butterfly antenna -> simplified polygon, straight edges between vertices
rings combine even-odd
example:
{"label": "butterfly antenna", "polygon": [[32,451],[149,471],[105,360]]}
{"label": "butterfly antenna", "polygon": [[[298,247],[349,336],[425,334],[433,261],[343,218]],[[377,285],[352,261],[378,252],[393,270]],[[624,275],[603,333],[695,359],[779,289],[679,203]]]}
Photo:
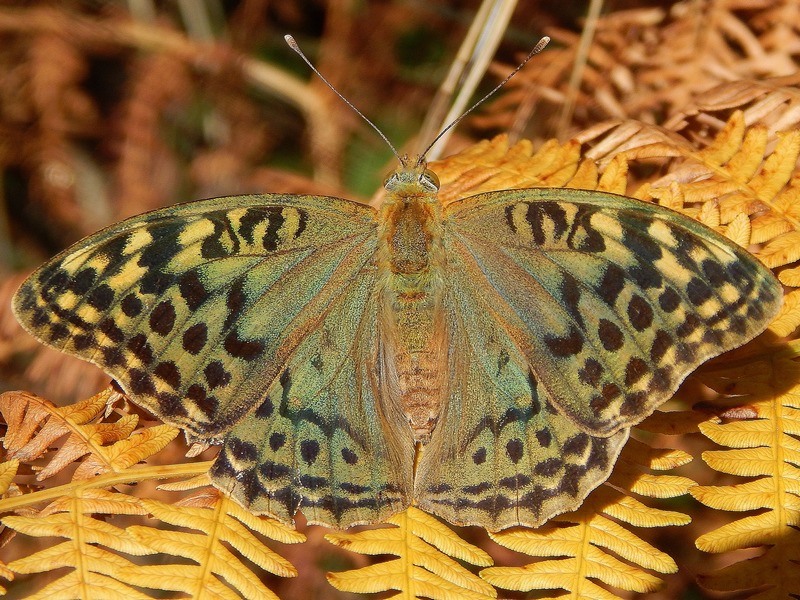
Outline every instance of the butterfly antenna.
{"label": "butterfly antenna", "polygon": [[403,163],[403,160],[394,146],[379,128],[357,108],[334,87],[320,72],[310,61],[305,55],[299,47],[293,36],[286,34],[284,38],[289,47],[296,52],[321,80],[343,101],[377,132],[380,137],[386,142],[400,163]]}
{"label": "butterfly antenna", "polygon": [[494,88],[443,129],[420,155],[416,167],[420,164],[431,149],[446,133],[460,122],[469,114],[506,84],[514,75],[521,70],[532,57],[542,51],[550,41],[549,36],[543,36],[523,61],[501,82]]}

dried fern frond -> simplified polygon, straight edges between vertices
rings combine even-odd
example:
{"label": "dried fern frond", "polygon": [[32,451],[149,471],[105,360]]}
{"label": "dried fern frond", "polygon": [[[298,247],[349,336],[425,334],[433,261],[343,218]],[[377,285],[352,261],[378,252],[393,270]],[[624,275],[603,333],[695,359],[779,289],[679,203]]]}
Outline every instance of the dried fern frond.
{"label": "dried fern frond", "polygon": [[50,457],[47,466],[39,471],[37,479],[42,480],[55,475],[71,463],[85,457],[73,476],[74,481],[85,479],[103,473],[123,470],[158,452],[178,434],[177,429],[161,425],[131,436],[138,422],[136,415],[128,415],[113,423],[93,422],[105,412],[108,407],[122,397],[112,390],[105,390],[89,399],[63,408],[56,407],[48,401],[22,392],[7,392],[0,395],[0,411],[9,427],[3,443],[11,458],[29,463],[43,456],[58,439],[67,436],[56,452]]}
{"label": "dried fern frond", "polygon": [[742,111],[748,126],[758,123],[766,126],[772,132],[798,128],[800,117],[798,87],[800,83],[800,73],[794,73],[789,75],[761,80],[750,79],[727,81],[692,97],[690,103],[674,114],[664,123],[664,127],[697,140],[702,140],[722,129],[734,111]]}
{"label": "dried fern frond", "polygon": [[127,417],[120,422],[99,424],[93,422],[104,414],[109,406],[121,397],[110,390],[105,390],[91,398],[60,409],[47,400],[22,392],[7,392],[0,395],[0,411],[8,427],[3,443],[9,457],[28,462],[41,457],[60,437],[69,436],[58,452],[56,462],[61,467],[51,469],[42,479],[57,472],[68,463],[79,458],[106,444],[126,438],[135,429],[138,419],[134,416]]}
{"label": "dried fern frond", "polygon": [[[81,589],[110,598],[147,598],[136,587],[180,590],[197,595],[198,590],[209,590],[223,598],[238,597],[218,577],[240,591],[244,597],[273,597],[250,566],[236,556],[245,557],[258,568],[285,577],[297,574],[293,566],[265,546],[262,538],[253,533],[285,543],[300,543],[304,536],[267,519],[256,517],[231,501],[221,498],[216,491],[171,505],[124,494],[113,487],[132,482],[205,473],[210,463],[168,466],[136,467],[139,463],[163,449],[179,431],[164,424],[135,432],[136,415],[128,415],[111,424],[97,421],[120,394],[107,390],[88,400],[60,409],[44,400],[23,393],[0,394],[0,411],[6,417],[8,428],[5,444],[12,458],[0,464],[0,512],[7,514],[1,522],[12,531],[34,537],[60,537],[68,540],[10,562],[0,572],[12,579],[15,574],[45,574],[62,567],[72,567],[71,571],[42,588],[32,598],[83,598]],[[13,483],[21,463],[29,467],[44,458],[48,461],[38,472],[38,480],[51,478],[73,462],[80,461],[69,482],[22,494]],[[117,527],[109,518],[149,515],[171,526],[197,529],[204,533],[192,534],[136,525]],[[140,565],[115,553],[141,556],[159,553],[196,560],[201,566],[173,565]],[[179,484],[165,485],[161,489],[185,490],[208,484],[206,477]],[[222,543],[231,545],[238,554],[232,554]],[[44,501],[50,501],[43,509],[33,509]]]}
{"label": "dried fern frond", "polygon": [[[791,48],[800,42],[796,28],[785,26],[797,19],[792,1],[751,3],[675,4],[669,11],[647,7],[612,12],[599,18],[587,63],[583,69],[570,131],[525,132],[524,137],[558,137],[565,140],[579,130],[604,120],[626,118],[680,129],[693,121],[697,109],[702,114],[749,101],[776,88],[797,86],[796,63]],[[490,114],[472,119],[480,126],[521,133],[527,127],[542,130],[553,120],[533,116],[534,109],[560,107],[572,94],[569,85],[580,42],[580,34],[550,26],[545,31],[553,40],[545,61],[535,61],[509,83],[505,94],[492,105]],[[767,115],[777,107],[765,104],[751,113],[776,123],[782,122]],[[494,69],[499,77],[514,66],[506,64]],[[745,91],[749,85],[733,81],[762,88],[762,93]],[[793,126],[785,121],[780,130]]]}

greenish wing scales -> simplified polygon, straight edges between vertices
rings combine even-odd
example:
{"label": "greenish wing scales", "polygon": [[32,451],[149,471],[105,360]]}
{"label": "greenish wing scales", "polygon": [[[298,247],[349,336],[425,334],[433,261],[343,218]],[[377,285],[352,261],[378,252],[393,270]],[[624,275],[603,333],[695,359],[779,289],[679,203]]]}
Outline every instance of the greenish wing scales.
{"label": "greenish wing scales", "polygon": [[232,428],[225,437],[222,450],[211,471],[213,483],[256,513],[271,515],[283,521],[290,521],[297,510],[301,510],[308,521],[342,528],[357,524],[379,522],[407,507],[410,501],[413,448],[411,430],[389,426],[390,416],[381,409],[375,394],[378,385],[374,380],[377,311],[374,292],[374,272],[363,271],[327,310],[317,326],[301,341],[260,405]]}

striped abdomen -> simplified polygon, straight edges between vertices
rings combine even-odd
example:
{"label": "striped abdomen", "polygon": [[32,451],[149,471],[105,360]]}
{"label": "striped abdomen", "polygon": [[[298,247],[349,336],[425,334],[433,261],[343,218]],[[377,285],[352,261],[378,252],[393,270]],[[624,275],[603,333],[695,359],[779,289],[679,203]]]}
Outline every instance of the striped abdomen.
{"label": "striped abdomen", "polygon": [[384,203],[379,255],[381,304],[379,311],[380,333],[381,393],[397,404],[407,418],[417,441],[427,441],[435,425],[446,397],[447,365],[447,333],[442,306],[443,288],[441,275],[444,260],[441,244],[439,207],[434,195],[421,193],[407,198],[398,194],[397,201]]}

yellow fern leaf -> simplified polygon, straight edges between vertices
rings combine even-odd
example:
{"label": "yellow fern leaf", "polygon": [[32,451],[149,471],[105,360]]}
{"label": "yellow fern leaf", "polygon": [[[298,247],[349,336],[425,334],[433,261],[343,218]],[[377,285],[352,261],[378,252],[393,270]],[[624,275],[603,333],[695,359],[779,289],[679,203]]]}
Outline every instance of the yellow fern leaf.
{"label": "yellow fern leaf", "polygon": [[[250,529],[270,538],[285,543],[301,543],[305,541],[305,536],[298,532],[289,528],[274,520],[263,517],[258,517],[248,512],[233,501],[221,496],[219,502],[214,510],[188,507],[179,507],[152,500],[141,500],[152,516],[171,525],[195,529],[213,537],[213,543],[224,541],[262,568],[283,577],[297,576],[296,569],[287,561],[267,548],[251,533]],[[137,527],[134,533],[139,537],[159,532],[154,529]]]}
{"label": "yellow fern leaf", "polygon": [[797,185],[792,176],[800,150],[800,135],[792,131],[781,136],[774,149],[770,151],[768,131],[762,124],[746,129],[743,114],[738,110],[731,115],[726,125],[705,149],[697,150],[683,140],[670,137],[646,145],[640,142],[615,155],[615,160],[636,161],[658,159],[680,159],[680,163],[671,168],[669,174],[656,181],[644,184],[633,195],[641,199],[656,198],[660,204],[695,215],[703,213],[691,208],[687,204],[714,202],[704,210],[719,210],[719,223],[728,224],[741,214],[749,215],[763,211],[764,204],[771,206],[787,194],[794,194]]}
{"label": "yellow fern leaf", "polygon": [[[137,555],[151,554],[152,550],[132,538],[125,530],[89,515],[96,512],[106,512],[109,506],[97,501],[97,496],[91,493],[84,499],[79,493],[53,509],[66,511],[29,517],[17,516],[7,516],[2,521],[4,525],[18,532],[37,537],[60,537],[68,540],[11,562],[6,567],[17,574],[47,573],[66,566],[73,569],[30,597],[70,598],[102,595],[111,598],[135,598],[146,597],[121,581],[108,582],[119,568],[132,563],[115,552]],[[135,511],[120,509],[120,513],[135,514]],[[74,595],[79,581],[82,593]],[[114,499],[122,498],[123,494],[112,494]],[[108,513],[118,512],[114,506]]]}
{"label": "yellow fern leaf", "polygon": [[11,486],[18,469],[20,462],[16,459],[12,459],[0,463],[0,496],[6,494]]}
{"label": "yellow fern leaf", "polygon": [[[708,506],[718,510],[735,511],[742,511],[766,508],[775,508],[775,481],[769,478],[762,478],[756,480],[743,483],[717,487],[699,486],[692,490],[693,496],[699,501]],[[786,491],[795,495],[800,495],[800,479],[786,479]]]}
{"label": "yellow fern leaf", "polygon": [[453,534],[452,530],[433,517],[411,506],[406,512],[390,518],[386,522],[407,528],[413,535],[418,537],[447,555],[478,566],[487,566],[492,564],[492,559],[486,552],[468,543]]}
{"label": "yellow fern leaf", "polygon": [[[14,572],[12,571],[1,562],[0,563],[0,577],[8,581],[13,581],[14,577]],[[7,589],[0,584],[0,595],[4,595],[7,593]]]}
{"label": "yellow fern leaf", "polygon": [[177,436],[180,430],[168,425],[158,425],[144,430],[126,439],[121,440],[110,446],[101,448],[81,465],[76,471],[75,478],[88,478],[104,472],[118,472],[123,471],[158,452],[162,449]]}
{"label": "yellow fern leaf", "polygon": [[778,195],[779,191],[789,184],[796,169],[797,161],[800,154],[800,131],[778,132],[778,142],[774,150],[767,158],[759,173],[754,175],[748,184],[757,192],[760,199],[770,201]]}
{"label": "yellow fern leaf", "polygon": [[[739,110],[726,122],[724,126],[710,142],[706,147],[698,151],[698,156],[706,163],[711,165],[720,166],[731,161],[736,161],[739,169],[749,177],[756,172],[765,148],[767,139],[767,128],[755,127],[750,132],[746,132],[746,126],[743,113]],[[738,146],[743,143],[746,135],[750,137],[747,144],[754,151],[736,159]],[[748,169],[745,161],[748,155],[755,155],[755,159],[751,160],[751,165]]]}
{"label": "yellow fern leaf", "polygon": [[[82,572],[74,571],[43,588],[37,593],[27,596],[25,600],[72,600],[76,598],[94,597],[101,597],[105,600],[152,600],[150,597],[123,583],[114,577],[93,571]],[[105,559],[111,561],[110,556]]]}
{"label": "yellow fern leaf", "polygon": [[784,337],[789,335],[800,326],[800,291],[795,290],[785,293],[782,307],[779,314],[770,326],[769,330],[779,337]]}
{"label": "yellow fern leaf", "polygon": [[800,268],[796,267],[783,270],[779,273],[778,278],[784,285],[791,287],[800,287]]}
{"label": "yellow fern leaf", "polygon": [[168,491],[182,491],[193,490],[199,488],[211,486],[211,481],[209,476],[206,472],[202,474],[189,479],[159,485],[157,489]]}
{"label": "yellow fern leaf", "polygon": [[[583,577],[578,566],[579,561],[573,558],[543,561],[516,568],[496,567],[483,571],[483,576],[497,586],[505,589],[520,590],[536,589],[541,590],[554,590],[561,589],[570,584],[571,598],[590,598],[596,600],[618,600],[619,597]],[[560,592],[557,597],[565,597]],[[541,596],[546,598],[555,596]]]}
{"label": "yellow fern leaf", "polygon": [[494,589],[455,561],[450,556],[480,566],[492,564],[491,558],[485,552],[461,539],[451,530],[429,515],[412,507],[386,521],[397,527],[376,529],[353,533],[331,533],[324,536],[330,543],[351,551],[369,555],[394,554],[397,559],[353,570],[328,574],[328,581],[339,590],[357,593],[374,593],[392,589],[400,591],[396,598],[471,599],[478,600],[497,597]]}
{"label": "yellow fern leaf", "polygon": [[727,486],[698,486],[691,489],[692,495],[702,503],[718,510],[744,511],[767,510],[729,523],[699,537],[695,543],[701,550],[718,553],[735,551],[743,548],[764,547],[763,553],[756,558],[739,562],[702,578],[703,583],[711,589],[723,591],[747,589],[768,585],[769,591],[765,598],[790,598],[790,590],[798,591],[795,562],[800,546],[796,533],[800,520],[800,445],[797,439],[800,429],[800,370],[796,360],[800,347],[794,342],[786,347],[776,347],[761,356],[757,375],[742,374],[740,365],[721,367],[705,375],[710,384],[731,389],[731,382],[736,382],[739,403],[747,405],[754,419],[723,422],[719,418],[700,425],[701,432],[716,443],[729,449],[703,453],[703,459],[711,468],[726,473],[760,479]]}
{"label": "yellow fern leaf", "polygon": [[[728,121],[736,131],[733,135],[727,136],[728,128],[723,129],[717,137],[733,152],[728,160],[714,164],[718,167],[726,166],[725,172],[729,173],[732,180],[739,184],[746,184],[751,178],[756,177],[768,145],[768,129],[762,125],[757,124],[748,130],[744,130],[744,114],[740,111],[736,111]],[[703,151],[699,154],[705,159]]]}
{"label": "yellow fern leaf", "polygon": [[[241,555],[262,569],[282,577],[294,577],[298,572],[288,561],[270,549],[254,535],[253,531],[285,543],[298,543],[306,540],[303,535],[269,519],[253,516],[229,499],[222,498],[211,508],[176,506],[152,500],[142,500],[142,504],[156,518],[171,525],[197,530],[203,533],[172,531],[136,525],[129,527],[127,531],[132,537],[152,551],[193,560],[197,565],[130,566],[124,571],[125,580],[133,585],[180,591],[195,597],[205,590],[213,590],[222,597],[239,598],[222,584],[221,578],[247,598],[276,598],[255,573],[223,544],[228,544]],[[177,574],[171,578],[172,569]]]}
{"label": "yellow fern leaf", "polygon": [[[124,440],[133,432],[138,422],[138,417],[134,415],[127,415],[114,423],[100,423],[84,426],[78,435],[74,434],[69,437],[58,450],[42,471],[37,475],[37,479],[43,480],[58,473],[69,464],[90,453],[98,454],[102,452],[101,448],[109,443]],[[86,465],[92,462],[90,458],[80,466],[74,478],[79,479],[91,476],[96,473],[85,474]]]}
{"label": "yellow fern leaf", "polygon": [[[200,597],[211,600],[241,600],[241,596],[216,577],[210,577],[199,583],[198,567],[185,565],[150,565],[145,570],[138,567],[130,567],[122,568],[115,572],[115,576],[124,581],[129,581],[137,586],[159,590],[168,589],[190,593],[192,598]],[[264,586],[254,590],[252,585],[244,585],[250,591],[254,591],[257,595],[251,597],[268,600],[279,600],[277,596]]]}
{"label": "yellow fern leaf", "polygon": [[730,221],[724,231],[724,234],[732,241],[743,247],[749,247],[752,241],[752,224],[749,218],[744,213],[740,213]]}
{"label": "yellow fern leaf", "polygon": [[758,254],[763,263],[769,267],[774,268],[795,262],[800,258],[800,231],[792,231],[776,237],[767,242]]}
{"label": "yellow fern leaf", "polygon": [[500,135],[490,140],[480,142],[466,151],[441,161],[431,163],[431,168],[435,170],[442,185],[438,196],[443,205],[473,194],[510,188],[543,187],[564,187],[577,174],[580,161],[580,145],[574,140],[562,145],[555,140],[547,141],[535,154],[531,143],[526,139],[510,147],[506,135]]}
{"label": "yellow fern leaf", "polygon": [[[634,556],[649,556],[651,564],[658,566],[658,558],[670,559],[607,518],[598,515],[572,527],[556,527],[547,525],[539,530],[518,530],[490,535],[494,541],[517,551],[534,556],[563,556],[567,557],[530,564],[523,567],[491,567],[482,571],[481,576],[498,587],[522,591],[553,589],[564,589],[572,593],[575,598],[592,597],[591,592],[596,586],[587,578],[594,578],[618,588],[641,592],[652,591],[659,587],[661,580],[634,566],[628,565],[602,550],[602,546],[627,558]],[[617,598],[612,593],[606,592],[605,598]]]}
{"label": "yellow fern leaf", "polygon": [[[755,244],[759,244],[792,230],[792,225],[786,218],[785,214],[779,214],[776,212],[772,212],[765,215],[761,215],[753,219],[752,224],[752,229],[751,242]],[[788,196],[788,194],[780,194],[782,195],[778,198]],[[777,211],[774,206],[772,211]],[[774,203],[778,205],[778,200]]]}
{"label": "yellow fern leaf", "polygon": [[[146,515],[147,511],[139,498],[103,489],[89,489],[80,490],[81,509],[85,512],[112,515]],[[42,516],[57,512],[69,512],[75,508],[75,498],[71,496],[62,496],[48,505],[40,514]]]}
{"label": "yellow fern leaf", "polygon": [[[277,598],[241,560],[216,540],[210,542],[203,536],[198,534],[159,530],[145,527],[133,526],[130,531],[143,543],[157,552],[190,559],[199,564],[191,566],[181,565],[160,566],[155,568],[147,565],[137,569],[129,569],[127,575],[135,585],[180,591],[195,597],[202,595],[202,591],[220,584],[216,577],[222,577],[247,598]],[[174,579],[170,577],[164,578],[172,569],[176,570],[182,574]]]}
{"label": "yellow fern leaf", "polygon": [[[586,189],[590,190],[598,188],[598,185],[603,185],[599,180],[598,164],[591,160],[585,159],[580,162],[575,173],[569,181],[568,186],[580,189]],[[615,176],[621,174],[615,171],[609,174],[607,186],[613,188],[619,179]],[[625,169],[621,176],[627,175],[627,165],[624,165]],[[605,191],[615,191],[612,189],[604,188],[599,188]],[[606,169],[607,174],[610,169]]]}
{"label": "yellow fern leaf", "polygon": [[[151,550],[126,534],[125,530],[104,521],[87,516],[93,504],[85,507],[80,499],[74,499],[71,512],[62,512],[45,516],[26,517],[18,516],[5,517],[1,522],[20,533],[36,537],[45,537],[50,536],[71,538],[73,542],[66,542],[73,553],[70,560],[81,561],[79,553],[85,550],[84,545],[92,543],[103,545],[128,554],[140,555],[151,554]],[[37,570],[39,567],[52,569],[57,567],[51,565],[46,568],[42,556],[48,556],[40,552],[8,564],[9,567],[18,572],[42,572],[40,571],[21,571],[17,568],[23,564],[32,564]],[[66,563],[58,566],[68,566]]]}

